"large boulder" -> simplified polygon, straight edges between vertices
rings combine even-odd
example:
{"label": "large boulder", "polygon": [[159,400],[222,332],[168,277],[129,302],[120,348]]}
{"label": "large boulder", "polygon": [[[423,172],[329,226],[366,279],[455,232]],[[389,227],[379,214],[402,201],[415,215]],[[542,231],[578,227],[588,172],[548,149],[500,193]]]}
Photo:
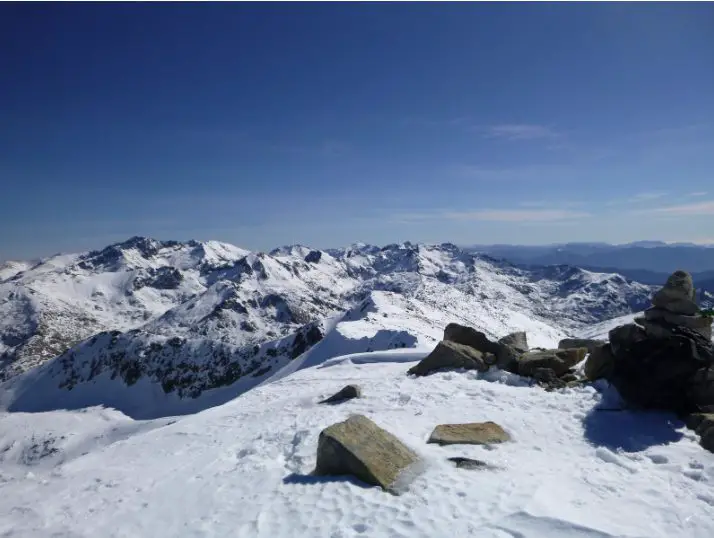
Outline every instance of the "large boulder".
{"label": "large boulder", "polygon": [[481,423],[449,424],[437,425],[430,436],[428,443],[436,443],[441,445],[462,444],[484,445],[489,444],[500,443],[511,440],[510,435],[499,425],[494,422],[489,421]]}
{"label": "large boulder", "polygon": [[492,353],[497,356],[502,346],[492,341],[483,333],[473,328],[455,323],[449,323],[444,330],[444,341],[454,342],[461,345],[468,346],[483,353]]}
{"label": "large boulder", "polygon": [[607,378],[611,373],[614,366],[614,356],[611,350],[610,344],[603,344],[594,348],[590,353],[584,365],[584,372],[585,376],[588,380],[593,381],[603,378]]}
{"label": "large boulder", "polygon": [[486,371],[489,367],[485,361],[483,353],[471,347],[451,341],[446,340],[438,343],[435,349],[426,357],[416,365],[409,370],[408,374],[420,376],[427,375],[435,371],[447,368],[454,369],[462,368],[469,370]]}
{"label": "large boulder", "polygon": [[318,440],[317,461],[314,474],[336,476],[351,475],[368,484],[378,486],[389,492],[398,493],[396,488],[398,479],[408,477],[416,468],[415,464],[420,461],[418,455],[390,433],[378,426],[365,416],[355,415],[342,422],[331,425],[321,432]]}
{"label": "large boulder", "polygon": [[609,331],[608,336],[613,354],[618,355],[621,351],[625,351],[628,347],[637,343],[638,342],[646,340],[648,336],[643,327],[635,323],[631,323],[616,327]]}
{"label": "large boulder", "polygon": [[710,342],[706,342],[701,336],[693,337],[694,333],[675,328],[668,338],[654,338],[636,339],[631,342],[621,342],[617,349],[612,345],[612,351],[614,356],[613,367],[606,377],[631,406],[649,409],[658,409],[684,413],[692,411],[697,402],[696,398],[706,398],[709,384],[706,374],[712,362],[712,350]]}
{"label": "large boulder", "polygon": [[526,332],[522,331],[518,331],[509,334],[499,339],[497,343],[499,344],[508,346],[516,351],[520,353],[524,353],[529,351]]}
{"label": "large boulder", "polygon": [[584,347],[588,349],[588,353],[592,353],[595,348],[607,342],[600,340],[595,339],[573,338],[567,338],[561,340],[558,345],[558,349],[564,349],[579,348]]}
{"label": "large boulder", "polygon": [[[495,363],[498,368],[516,373],[517,367],[517,360],[520,353],[517,349],[503,342],[493,342],[483,333],[473,328],[455,323],[451,323],[446,326],[444,333],[444,341],[449,341],[470,347],[479,351],[483,354],[485,362],[489,364]],[[521,345],[525,344],[527,348],[527,342],[522,342]],[[506,338],[514,335],[508,335]]]}
{"label": "large boulder", "polygon": [[570,348],[572,349],[533,351],[523,354],[518,360],[518,374],[526,376],[533,376],[535,372],[541,369],[549,369],[553,371],[555,376],[559,377],[567,373],[569,369],[584,359],[587,352],[587,348]]}
{"label": "large boulder", "polygon": [[663,309],[676,314],[680,314],[689,316],[698,313],[700,309],[696,303],[695,298],[695,291],[691,275],[685,271],[679,270],[671,274],[668,278],[664,286],[653,296],[652,301],[653,306]]}

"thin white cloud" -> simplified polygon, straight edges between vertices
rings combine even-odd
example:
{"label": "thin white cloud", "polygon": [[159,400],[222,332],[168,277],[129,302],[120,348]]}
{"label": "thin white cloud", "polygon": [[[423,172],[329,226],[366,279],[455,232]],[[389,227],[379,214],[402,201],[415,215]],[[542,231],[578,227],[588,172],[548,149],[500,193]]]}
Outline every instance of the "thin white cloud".
{"label": "thin white cloud", "polygon": [[647,192],[639,193],[633,196],[611,200],[605,204],[609,206],[625,204],[635,204],[659,199],[664,197],[669,194],[666,192],[661,192]]}
{"label": "thin white cloud", "polygon": [[577,211],[556,209],[534,209],[530,210],[485,210],[466,212],[458,212],[448,213],[443,216],[452,220],[464,220],[504,222],[545,222],[578,219],[589,217],[589,213]]}
{"label": "thin white cloud", "polygon": [[655,215],[668,216],[691,216],[714,215],[714,200],[713,200],[689,204],[683,204],[671,206],[659,207],[636,211],[638,213],[647,213]]}
{"label": "thin white cloud", "polygon": [[500,124],[479,128],[484,132],[484,136],[488,138],[494,138],[515,141],[553,139],[559,138],[562,135],[550,127],[542,125],[532,124]]}
{"label": "thin white cloud", "polygon": [[709,193],[706,191],[696,191],[698,192],[693,192],[688,194],[689,197],[698,197],[705,196]]}
{"label": "thin white cloud", "polygon": [[472,221],[505,222],[554,222],[586,218],[591,216],[589,213],[563,209],[537,209],[488,209],[472,211],[446,211],[422,213],[405,213],[392,215],[392,222],[406,223],[429,220]]}

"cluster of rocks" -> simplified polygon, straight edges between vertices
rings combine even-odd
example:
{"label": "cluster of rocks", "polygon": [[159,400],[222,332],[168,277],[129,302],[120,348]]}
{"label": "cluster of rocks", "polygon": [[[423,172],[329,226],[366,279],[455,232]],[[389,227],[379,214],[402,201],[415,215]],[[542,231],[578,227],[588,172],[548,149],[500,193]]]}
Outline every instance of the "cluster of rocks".
{"label": "cluster of rocks", "polygon": [[579,383],[574,367],[585,358],[589,348],[598,343],[596,341],[567,339],[560,342],[558,349],[529,349],[526,332],[513,332],[497,341],[492,341],[483,333],[473,328],[451,322],[445,329],[443,339],[429,355],[407,372],[412,375],[423,376],[440,370],[458,368],[485,372],[492,368],[497,368],[530,378],[543,385],[549,390]]}
{"label": "cluster of rocks", "polygon": [[[556,349],[529,349],[526,332],[515,332],[495,341],[473,328],[453,323],[445,328],[444,337],[430,354],[408,371],[409,375],[424,376],[445,369],[463,369],[483,372],[496,368],[531,378],[548,390],[566,387],[604,378],[614,385],[628,404],[635,408],[671,410],[681,414],[687,426],[699,434],[701,447],[714,452],[714,348],[712,344],[712,318],[702,314],[694,299],[692,276],[682,270],[670,275],[665,286],[652,297],[652,306],[632,323],[617,327],[609,332],[609,341],[582,339],[564,339]],[[315,475],[353,475],[365,482],[396,493],[419,471],[420,458],[412,449],[362,415],[355,415],[322,431],[319,440]],[[443,424],[435,427],[427,442],[441,445],[458,444],[490,444],[508,441],[512,438],[502,427],[493,422],[464,424]],[[350,385],[319,403],[340,403],[363,394],[358,386]],[[449,458],[458,468],[483,469],[492,467],[483,461],[460,457]],[[575,367],[584,360],[584,378],[579,378]]]}
{"label": "cluster of rocks", "polygon": [[[318,442],[317,459],[314,475],[340,476],[351,475],[368,484],[381,487],[385,491],[396,494],[404,490],[411,480],[423,470],[423,463],[418,454],[389,432],[385,430],[363,415],[353,415],[346,420],[327,427],[320,434]],[[435,427],[427,442],[441,445],[464,444],[490,445],[511,440],[510,435],[495,422],[464,424],[443,424]],[[451,457],[447,459],[458,468],[470,470],[480,470],[494,468],[485,462],[465,457]]]}

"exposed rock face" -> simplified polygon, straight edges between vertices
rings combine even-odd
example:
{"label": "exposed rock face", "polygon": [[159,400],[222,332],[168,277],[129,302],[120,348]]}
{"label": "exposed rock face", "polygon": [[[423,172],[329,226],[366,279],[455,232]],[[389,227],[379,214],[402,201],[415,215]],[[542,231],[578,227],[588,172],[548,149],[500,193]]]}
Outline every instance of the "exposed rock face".
{"label": "exposed rock face", "polygon": [[364,416],[355,415],[342,422],[330,426],[320,433],[317,452],[316,475],[352,475],[366,483],[377,486],[396,494],[395,486],[397,481],[403,473],[414,466],[419,460],[418,456],[397,438]]}
{"label": "exposed rock face", "polygon": [[592,350],[584,366],[584,372],[587,379],[593,381],[603,378],[607,378],[611,373],[613,368],[614,358],[609,344],[602,344]]}
{"label": "exposed rock face", "polygon": [[[519,353],[525,353],[529,351],[526,332],[522,331],[517,331],[519,332],[514,332],[507,335],[498,340],[498,344],[506,345],[510,347]],[[573,347],[579,347],[578,345]]]}
{"label": "exposed rock face", "polygon": [[592,353],[594,349],[601,345],[606,343],[605,341],[594,339],[567,338],[560,341],[558,345],[558,349],[565,349],[585,347],[588,351],[588,353]]}
{"label": "exposed rock face", "polygon": [[361,388],[357,385],[347,385],[342,389],[338,392],[326,399],[318,402],[322,404],[333,403],[340,403],[352,399],[356,398],[360,398],[362,393]]}
{"label": "exposed rock face", "polygon": [[451,341],[441,341],[431,353],[416,365],[409,370],[408,374],[420,376],[427,375],[435,371],[447,368],[462,368],[471,370],[486,371],[489,367],[484,360],[484,354],[474,348]]}
{"label": "exposed rock face", "polygon": [[532,376],[538,369],[549,369],[553,371],[555,376],[559,377],[567,373],[568,370],[584,359],[587,349],[585,348],[574,348],[570,349],[537,351],[531,351],[521,356],[518,361],[518,374],[526,376]]}
{"label": "exposed rock face", "polygon": [[492,421],[480,423],[452,424],[437,425],[431,434],[428,443],[436,443],[441,445],[462,444],[468,444],[479,445],[499,443],[509,441],[512,437],[500,426]]}

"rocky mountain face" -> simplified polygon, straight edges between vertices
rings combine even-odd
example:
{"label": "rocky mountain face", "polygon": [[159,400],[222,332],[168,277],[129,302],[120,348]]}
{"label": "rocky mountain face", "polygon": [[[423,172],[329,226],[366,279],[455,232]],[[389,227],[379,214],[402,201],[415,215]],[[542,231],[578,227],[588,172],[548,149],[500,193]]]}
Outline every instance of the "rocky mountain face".
{"label": "rocky mountain face", "polygon": [[104,378],[122,381],[128,387],[143,379],[181,397],[194,397],[209,389],[228,385],[241,378],[270,376],[298,357],[329,357],[331,346],[341,345],[341,353],[435,344],[447,322],[464,322],[494,337],[524,328],[549,343],[591,324],[644,309],[654,289],[616,274],[595,273],[569,266],[521,268],[487,256],[466,252],[450,244],[435,245],[395,244],[381,248],[362,244],[323,252],[301,246],[282,247],[267,253],[253,253],[224,243],[159,241],[138,237],[90,253],[53,257],[30,266],[18,264],[0,282],[0,373],[6,380],[48,362],[41,370],[58,387],[69,389]]}

